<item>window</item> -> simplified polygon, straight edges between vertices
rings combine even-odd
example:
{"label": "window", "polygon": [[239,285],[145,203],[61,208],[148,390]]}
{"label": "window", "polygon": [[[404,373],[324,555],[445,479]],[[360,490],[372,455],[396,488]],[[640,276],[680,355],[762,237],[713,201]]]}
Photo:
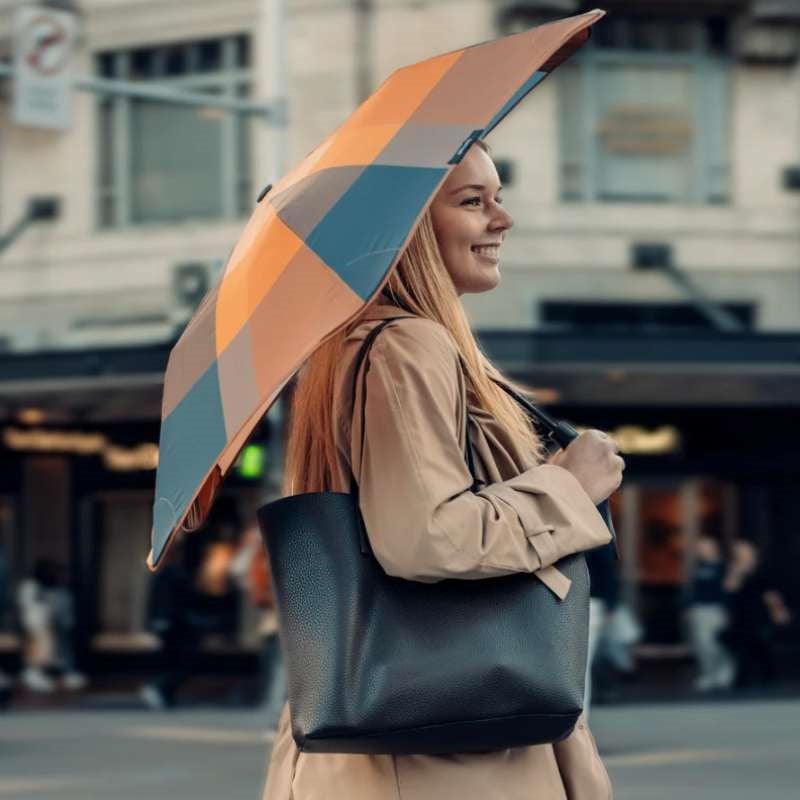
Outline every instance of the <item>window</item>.
{"label": "window", "polygon": [[[225,110],[173,104],[110,94],[99,100],[98,220],[101,227],[115,227],[139,223],[170,222],[193,218],[234,218],[250,212],[253,200],[250,179],[250,117]],[[97,70],[102,78],[130,81],[157,81],[160,86],[244,98],[248,96],[250,83],[248,39],[243,36],[101,53],[97,57]]]}
{"label": "window", "polygon": [[561,145],[561,197],[565,201],[684,203],[726,203],[729,196],[728,115],[728,90],[727,29],[721,21],[679,21],[624,18],[601,23],[585,48],[556,72],[559,82]]}

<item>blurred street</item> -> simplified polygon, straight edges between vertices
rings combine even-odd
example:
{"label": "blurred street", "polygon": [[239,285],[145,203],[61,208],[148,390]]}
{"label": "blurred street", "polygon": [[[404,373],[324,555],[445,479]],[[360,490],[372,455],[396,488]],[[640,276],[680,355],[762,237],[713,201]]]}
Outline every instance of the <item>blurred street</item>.
{"label": "blurred street", "polygon": [[[196,711],[170,713],[66,712],[16,712],[6,715],[0,728],[0,797],[24,800],[165,800],[256,800],[260,797],[270,740],[258,711]],[[800,700],[787,701],[625,706],[593,710],[592,727],[615,786],[617,800],[665,800],[677,797],[699,800],[786,800],[795,796],[800,778],[797,728]]]}
{"label": "blurred street", "polygon": [[[416,426],[400,379],[383,393],[405,433],[383,448],[362,405],[362,461],[388,482],[365,479],[360,501],[372,543],[383,542],[418,576],[412,555],[449,538],[461,565],[526,572],[598,541],[574,493],[576,475],[586,487],[601,474],[572,460],[566,484],[546,465],[533,491],[518,481],[534,442],[512,417],[490,367],[575,432],[602,431],[624,457],[624,479],[607,499],[616,543],[589,551],[590,599],[587,685],[593,730],[620,800],[800,800],[800,463],[800,0],[607,0],[589,38],[567,36],[550,56],[512,70],[502,45],[484,65],[473,46],[512,36],[521,54],[526,32],[594,9],[585,0],[328,0],[314,3],[283,0],[0,0],[0,800],[260,800],[277,716],[297,668],[290,639],[286,571],[271,563],[264,544],[284,532],[259,523],[258,509],[284,496],[333,489],[356,415],[347,420],[345,337],[389,299],[445,330],[468,368],[446,411],[467,410],[464,456],[479,448],[484,475],[465,480],[464,463],[420,477],[417,467],[457,453],[447,425]],[[492,160],[454,192],[443,183],[476,143]],[[154,573],[146,563],[155,533],[185,529]],[[426,376],[408,384],[430,393],[446,371],[408,357]],[[367,514],[369,488],[375,503],[409,497],[398,514]],[[450,559],[431,558],[425,574],[453,575]],[[449,510],[464,507],[482,527],[469,532]],[[354,793],[323,783],[324,800],[349,800]],[[561,444],[535,424],[548,458]],[[330,646],[323,635],[306,634],[310,653]],[[519,794],[539,800],[531,771]],[[436,519],[416,519],[434,493]],[[492,534],[512,556],[493,559]]]}

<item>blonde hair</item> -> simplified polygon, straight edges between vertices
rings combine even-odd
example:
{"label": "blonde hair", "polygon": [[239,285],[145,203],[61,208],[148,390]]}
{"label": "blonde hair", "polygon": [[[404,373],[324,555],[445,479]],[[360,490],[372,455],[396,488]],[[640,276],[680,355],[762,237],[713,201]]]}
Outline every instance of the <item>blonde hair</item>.
{"label": "blonde hair", "polygon": [[[491,364],[476,342],[455,287],[442,259],[430,212],[428,208],[376,301],[390,302],[413,314],[438,322],[450,332],[461,356],[467,390],[472,393],[472,401],[487,412],[539,463],[545,455],[544,445],[526,414],[508,394],[491,380],[490,373],[526,395],[527,388],[508,379]],[[298,378],[293,399],[286,453],[283,490],[284,495],[332,490],[337,455],[334,437],[337,423],[332,414],[335,373],[346,338],[363,320],[366,309],[347,325],[325,341],[308,360]],[[484,143],[478,140],[477,145],[489,152]]]}

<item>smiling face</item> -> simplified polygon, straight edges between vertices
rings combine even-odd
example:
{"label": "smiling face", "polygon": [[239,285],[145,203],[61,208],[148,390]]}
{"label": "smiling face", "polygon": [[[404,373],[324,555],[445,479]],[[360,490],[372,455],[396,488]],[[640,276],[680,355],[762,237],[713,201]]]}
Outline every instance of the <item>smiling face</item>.
{"label": "smiling face", "polygon": [[500,249],[508,229],[514,224],[511,215],[501,207],[501,186],[496,169],[490,156],[478,146],[473,145],[447,178],[431,204],[431,215],[434,229],[444,263],[458,294],[485,292],[494,288],[500,283],[499,261]]}

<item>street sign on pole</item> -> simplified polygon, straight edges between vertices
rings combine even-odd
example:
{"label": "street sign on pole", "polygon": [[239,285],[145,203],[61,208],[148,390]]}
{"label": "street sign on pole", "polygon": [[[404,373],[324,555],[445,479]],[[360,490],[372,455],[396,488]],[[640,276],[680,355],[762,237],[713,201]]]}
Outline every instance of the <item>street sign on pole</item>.
{"label": "street sign on pole", "polygon": [[16,10],[14,18],[14,89],[12,121],[18,125],[55,130],[69,129],[71,119],[71,71],[78,30],[77,15],[68,11],[36,6],[21,6]]}

